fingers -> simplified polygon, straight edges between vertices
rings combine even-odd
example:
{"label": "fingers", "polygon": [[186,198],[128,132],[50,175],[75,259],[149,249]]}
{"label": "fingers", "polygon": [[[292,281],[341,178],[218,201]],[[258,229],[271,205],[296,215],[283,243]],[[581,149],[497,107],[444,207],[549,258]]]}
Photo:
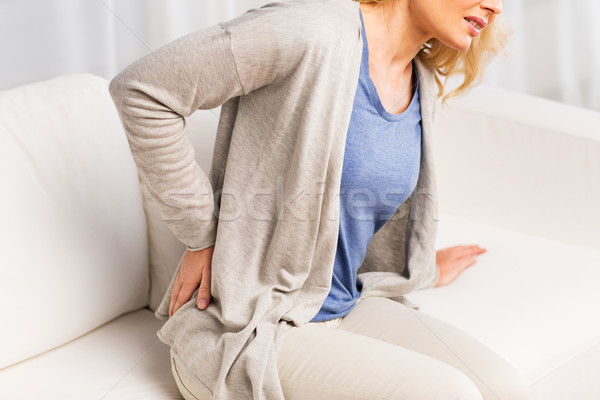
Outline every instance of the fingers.
{"label": "fingers", "polygon": [[[190,299],[193,293],[198,286],[199,279],[194,279],[193,264],[192,254],[186,250],[181,266],[177,274],[172,290],[169,314],[169,318],[184,304]],[[196,276],[200,276],[199,272]]]}
{"label": "fingers", "polygon": [[473,265],[477,262],[477,256],[487,251],[483,248],[477,245],[458,245],[438,250],[436,253],[436,260],[439,270],[439,277],[435,287],[447,285],[456,279],[463,270]]}
{"label": "fingers", "polygon": [[170,304],[169,311],[169,317],[170,317],[174,314],[176,302],[179,296],[179,293],[183,284],[183,281],[180,274],[178,274],[174,283],[173,289],[172,291]]}
{"label": "fingers", "polygon": [[458,246],[455,246],[455,253],[458,257],[463,256],[471,254],[480,254],[486,251],[486,249],[479,247],[481,246],[475,245],[462,245]]}
{"label": "fingers", "polygon": [[171,300],[169,310],[169,318],[176,313],[179,308],[190,301],[195,291],[198,289],[197,305],[201,309],[207,308],[211,298],[211,271],[212,255],[214,246],[198,251],[186,251],[180,268],[174,282],[171,296]]}
{"label": "fingers", "polygon": [[198,286],[198,284],[193,282],[185,282],[182,287],[178,294],[178,296],[175,302],[173,313],[174,313],[184,304],[188,302],[191,298],[194,292]]}
{"label": "fingers", "polygon": [[457,249],[455,256],[455,262],[459,267],[461,271],[473,265],[477,262],[477,255],[481,254],[487,250],[483,249],[476,245],[469,245],[467,246],[460,246],[460,249]]}
{"label": "fingers", "polygon": [[455,246],[445,249],[444,253],[440,255],[449,261],[457,261],[465,257],[469,257],[479,255],[488,251],[476,245],[458,245],[460,246]]}
{"label": "fingers", "polygon": [[197,304],[200,309],[207,309],[211,296],[211,291],[210,293],[211,285],[211,268],[207,267],[203,269],[201,281],[199,289],[198,294]]}

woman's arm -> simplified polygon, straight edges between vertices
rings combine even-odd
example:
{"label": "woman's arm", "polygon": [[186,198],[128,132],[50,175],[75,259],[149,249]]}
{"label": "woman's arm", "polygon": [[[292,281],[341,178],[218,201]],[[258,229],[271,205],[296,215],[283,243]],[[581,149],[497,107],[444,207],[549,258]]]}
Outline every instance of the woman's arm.
{"label": "woman's arm", "polygon": [[263,86],[275,83],[295,70],[305,55],[307,39],[323,37],[318,35],[308,36],[305,29],[328,26],[315,21],[315,14],[304,9],[299,12],[289,3],[277,3],[247,13],[237,18],[182,37],[156,50],[128,66],[111,81],[109,89],[124,127],[132,154],[140,175],[160,211],[161,216],[175,236],[187,246],[182,265],[175,279],[171,294],[170,316],[182,305],[188,301],[199,285],[198,308],[206,308],[202,300],[210,301],[210,279],[212,254],[216,237],[217,219],[214,213],[213,189],[207,176],[195,161],[194,148],[185,133],[185,118],[197,110],[214,108],[234,97],[249,93]]}
{"label": "woman's arm", "polygon": [[183,37],[162,47],[129,65],[110,82],[109,89],[124,127],[132,154],[140,175],[147,186],[150,194],[160,210],[161,216],[175,236],[192,249],[202,249],[214,244],[216,232],[216,219],[213,212],[213,192],[208,178],[196,162],[193,146],[185,133],[185,118],[200,108],[210,108],[218,106],[228,99],[241,93],[241,88],[229,47],[228,35],[217,25],[206,30]]}
{"label": "woman's arm", "polygon": [[139,172],[169,229],[190,249],[199,250],[215,244],[217,222],[213,212],[213,190],[208,178],[195,161],[194,148],[185,133],[185,118],[199,109],[208,109],[220,106],[230,98],[241,95],[276,81],[293,70],[302,58],[304,36],[302,22],[285,16],[289,7],[275,6],[252,11],[235,19],[182,37],[158,49],[129,65],[111,81],[109,89],[124,127],[132,154]]}

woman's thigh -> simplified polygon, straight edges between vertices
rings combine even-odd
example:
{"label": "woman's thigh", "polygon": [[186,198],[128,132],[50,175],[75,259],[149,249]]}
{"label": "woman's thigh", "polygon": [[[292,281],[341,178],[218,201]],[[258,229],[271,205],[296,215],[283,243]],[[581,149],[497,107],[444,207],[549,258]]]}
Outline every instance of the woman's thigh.
{"label": "woman's thigh", "polygon": [[481,395],[471,380],[459,370],[436,359],[408,349],[379,340],[347,331],[329,327],[322,323],[310,323],[300,327],[292,326],[286,331],[278,358],[278,368],[281,384],[286,400],[355,400],[378,400],[382,399],[391,400],[481,399]]}
{"label": "woman's thigh", "polygon": [[528,387],[517,371],[506,361],[486,346],[456,327],[390,299],[374,297],[368,297],[359,301],[351,312],[342,319],[337,329],[377,339],[436,359],[461,371],[473,381],[481,393],[484,400],[520,400],[529,398]]}

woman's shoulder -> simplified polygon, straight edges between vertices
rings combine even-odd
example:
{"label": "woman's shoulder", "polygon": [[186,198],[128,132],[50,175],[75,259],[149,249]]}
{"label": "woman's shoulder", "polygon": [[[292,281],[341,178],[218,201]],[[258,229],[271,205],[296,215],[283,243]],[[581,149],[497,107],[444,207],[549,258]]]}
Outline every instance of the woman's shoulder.
{"label": "woman's shoulder", "polygon": [[290,0],[279,2],[269,3],[259,8],[249,10],[237,18],[221,23],[221,27],[237,35],[261,37],[268,41],[282,42],[293,42],[297,44],[314,45],[335,43],[339,45],[340,40],[346,40],[350,37],[358,38],[361,27],[358,2],[351,0]]}
{"label": "woman's shoulder", "polygon": [[358,3],[352,0],[292,0],[284,2],[270,3],[256,9],[252,9],[234,19],[219,24],[221,29],[228,34],[228,43],[244,93],[248,93],[260,87],[300,74],[306,79],[306,73],[319,74],[339,70],[339,66],[359,59],[362,49],[360,39],[361,24]]}

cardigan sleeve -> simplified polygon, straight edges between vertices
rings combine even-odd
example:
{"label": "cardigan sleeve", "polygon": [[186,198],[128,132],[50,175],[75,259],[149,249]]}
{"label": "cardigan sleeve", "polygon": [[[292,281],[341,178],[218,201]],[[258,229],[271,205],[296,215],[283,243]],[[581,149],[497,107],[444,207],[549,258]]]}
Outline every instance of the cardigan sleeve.
{"label": "cardigan sleeve", "polygon": [[131,152],[141,178],[159,209],[161,216],[175,236],[191,250],[198,250],[214,245],[216,237],[217,219],[214,210],[214,192],[208,177],[195,160],[194,149],[185,132],[186,118],[197,110],[218,107],[231,98],[246,94],[265,85],[275,83],[295,69],[303,56],[303,22],[290,17],[290,7],[273,5],[250,11],[235,19],[186,35],[159,48],[129,65],[111,80],[109,89],[125,131]]}

